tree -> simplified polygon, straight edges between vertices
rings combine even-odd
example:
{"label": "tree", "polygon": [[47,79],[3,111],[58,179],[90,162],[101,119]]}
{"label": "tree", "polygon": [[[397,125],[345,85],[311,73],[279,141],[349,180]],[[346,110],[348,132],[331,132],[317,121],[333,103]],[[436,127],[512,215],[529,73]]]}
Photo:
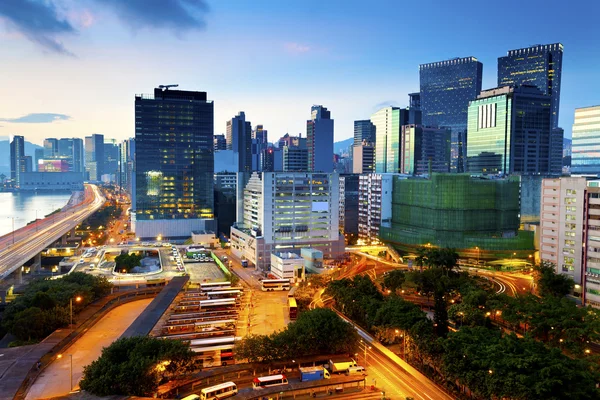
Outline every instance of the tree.
{"label": "tree", "polygon": [[140,265],[142,257],[141,255],[133,253],[123,253],[116,257],[115,258],[116,269],[119,271],[124,270],[127,272],[129,272],[134,268]]}
{"label": "tree", "polygon": [[193,361],[194,353],[190,350],[188,345],[180,341],[138,336],[129,338],[121,338],[102,350],[101,356],[91,364],[84,367],[83,378],[80,384],[82,389],[98,396],[118,395],[139,396],[146,396],[151,397],[156,391],[160,382],[167,379],[174,379],[193,370]]}
{"label": "tree", "polygon": [[548,296],[563,297],[572,292],[574,281],[569,277],[565,275],[555,273],[556,265],[547,261],[543,261],[534,267],[535,274],[540,296]]}
{"label": "tree", "polygon": [[383,288],[395,292],[399,289],[401,289],[405,281],[405,275],[404,271],[398,270],[393,270],[388,273],[384,276],[383,283]]}

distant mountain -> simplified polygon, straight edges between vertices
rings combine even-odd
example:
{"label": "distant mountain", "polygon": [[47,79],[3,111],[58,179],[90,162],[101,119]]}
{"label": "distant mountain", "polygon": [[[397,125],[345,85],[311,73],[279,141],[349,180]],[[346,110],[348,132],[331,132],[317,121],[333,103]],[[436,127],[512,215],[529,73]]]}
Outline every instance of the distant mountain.
{"label": "distant mountain", "polygon": [[[0,170],[5,171],[7,170],[10,171],[10,144],[9,140],[0,140]],[[37,149],[41,149],[44,147],[25,141],[25,156],[31,156],[34,161],[35,151]]]}
{"label": "distant mountain", "polygon": [[342,141],[336,142],[334,142],[334,152],[335,154],[339,154],[348,150],[348,148],[352,146],[354,141],[354,139],[353,138],[349,138],[347,139]]}

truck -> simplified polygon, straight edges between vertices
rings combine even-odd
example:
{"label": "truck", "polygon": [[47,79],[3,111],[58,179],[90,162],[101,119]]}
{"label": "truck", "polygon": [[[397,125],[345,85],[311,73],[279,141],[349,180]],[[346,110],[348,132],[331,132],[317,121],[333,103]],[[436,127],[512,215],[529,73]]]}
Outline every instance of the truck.
{"label": "truck", "polygon": [[301,374],[300,378],[301,382],[311,381],[315,381],[325,379],[330,379],[331,376],[328,370],[321,366],[316,366],[314,367],[303,367],[299,368]]}
{"label": "truck", "polygon": [[342,356],[334,358],[329,360],[329,368],[332,373],[343,373],[347,372],[350,367],[356,367],[358,366],[355,360],[349,357]]}

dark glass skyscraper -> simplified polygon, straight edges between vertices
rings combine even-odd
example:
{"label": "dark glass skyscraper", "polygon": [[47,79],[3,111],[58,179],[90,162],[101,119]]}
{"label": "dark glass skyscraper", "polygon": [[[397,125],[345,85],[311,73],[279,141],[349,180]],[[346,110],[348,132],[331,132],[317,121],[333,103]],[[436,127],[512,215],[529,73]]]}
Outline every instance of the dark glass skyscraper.
{"label": "dark glass skyscraper", "polygon": [[227,122],[226,129],[227,149],[232,150],[237,154],[238,162],[238,172],[252,172],[252,135],[251,122],[245,120],[245,114],[242,110],[239,114]]}
{"label": "dark glass skyscraper", "polygon": [[154,96],[136,95],[135,100],[135,200],[134,229],[138,237],[189,237],[193,230],[214,229],[213,194],[213,174],[214,166],[213,139],[214,115],[213,102],[207,100],[206,92],[174,90],[155,88]]}
{"label": "dark glass skyscraper", "polygon": [[505,86],[534,85],[545,94],[551,96],[552,124],[552,128],[558,127],[559,108],[562,68],[563,45],[559,43],[544,45],[536,45],[526,48],[508,51],[507,56],[498,58],[498,87]]}
{"label": "dark glass skyscraper", "polygon": [[25,153],[24,155],[25,143],[24,136],[15,135],[12,139],[10,143],[10,158],[11,178],[15,187],[20,187],[21,180],[20,175],[21,172],[27,172],[26,170]]}
{"label": "dark glass skyscraper", "polygon": [[376,132],[375,131],[375,127],[370,120],[358,120],[354,122],[354,146],[361,145],[364,141],[368,144],[374,144]]}
{"label": "dark glass skyscraper", "polygon": [[445,127],[451,129],[451,172],[463,172],[465,163],[464,156],[466,143],[467,115],[469,101],[474,100],[481,91],[483,64],[473,57],[465,57],[420,65],[420,96],[423,125],[430,126]]}
{"label": "dark glass skyscraper", "polygon": [[100,181],[103,174],[104,161],[104,135],[100,134],[93,134],[93,135],[85,137],[85,168],[88,175],[88,179],[92,181]]}
{"label": "dark glass skyscraper", "polygon": [[327,108],[320,105],[313,105],[311,108],[311,119],[307,121],[307,136],[306,140],[308,152],[308,171],[315,172],[333,172],[334,166],[333,160],[334,128],[334,121],[331,117],[330,112]]}

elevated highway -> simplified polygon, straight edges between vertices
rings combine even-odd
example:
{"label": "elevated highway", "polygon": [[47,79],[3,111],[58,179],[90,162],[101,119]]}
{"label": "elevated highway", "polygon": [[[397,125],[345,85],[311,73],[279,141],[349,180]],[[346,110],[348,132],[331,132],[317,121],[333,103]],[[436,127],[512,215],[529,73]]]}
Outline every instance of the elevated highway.
{"label": "elevated highway", "polygon": [[84,200],[79,204],[65,207],[61,211],[6,235],[0,238],[0,283],[12,273],[20,269],[26,262],[40,254],[42,250],[50,246],[63,236],[74,229],[78,225],[96,211],[104,204],[105,200],[97,186],[86,184]]}

